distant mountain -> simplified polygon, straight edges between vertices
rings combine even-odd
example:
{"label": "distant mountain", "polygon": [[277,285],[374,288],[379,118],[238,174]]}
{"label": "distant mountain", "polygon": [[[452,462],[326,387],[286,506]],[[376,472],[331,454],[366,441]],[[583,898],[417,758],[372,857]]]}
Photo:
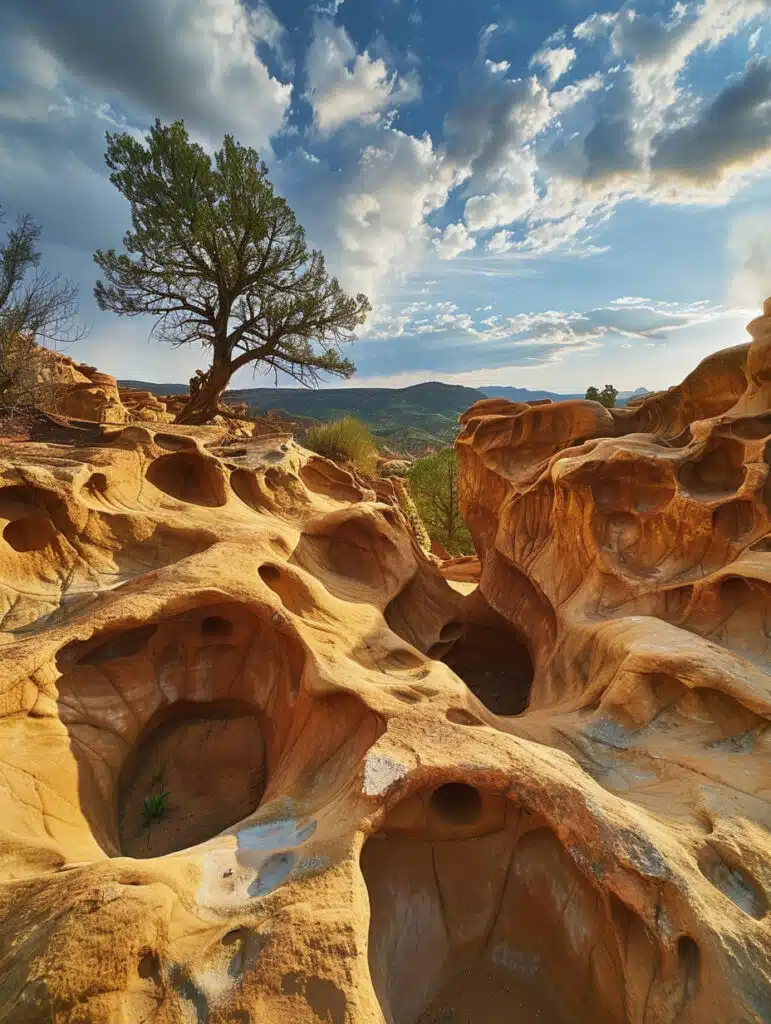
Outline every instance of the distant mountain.
{"label": "distant mountain", "polygon": [[128,380],[118,380],[119,387],[132,388],[137,390],[150,392],[155,395],[185,394],[189,392],[189,385],[185,385],[173,383],[163,383],[159,384],[144,381]]}
{"label": "distant mountain", "polygon": [[[351,415],[363,420],[382,442],[396,451],[411,453],[428,446],[438,447],[451,444],[458,433],[458,416],[474,403],[488,397],[498,397],[517,402],[524,402],[548,399],[558,402],[574,398],[583,398],[583,394],[565,394],[503,386],[493,386],[476,389],[436,382],[427,382],[404,388],[261,388],[237,389],[226,392],[226,398],[234,403],[243,402],[255,413],[264,413],[274,409],[288,418],[325,421]],[[127,380],[120,380],[119,385],[160,395],[187,393],[186,385]],[[620,392],[618,404],[623,405],[630,397],[647,394],[646,388],[639,388],[633,392]]]}
{"label": "distant mountain", "polygon": [[[478,388],[485,396],[503,398],[516,402],[528,402],[548,399],[555,402],[584,398],[584,392],[572,394],[563,394],[546,391],[534,390],[504,386],[485,386]],[[642,387],[631,391],[620,391],[617,400],[617,405],[624,406],[631,398],[643,396],[649,393],[647,389]]]}
{"label": "distant mountain", "polygon": [[[439,447],[452,443],[458,431],[458,416],[471,405],[485,398],[481,391],[456,385],[428,382],[405,388],[339,388],[317,389],[293,388],[265,388],[235,389],[226,393],[226,398],[234,403],[243,402],[257,414],[276,409],[288,418],[294,418],[326,421],[348,415],[359,417],[382,442],[397,451],[414,452],[428,446]],[[152,392],[156,395],[186,393],[186,386],[171,384],[156,384],[140,381],[118,381],[119,385]]]}
{"label": "distant mountain", "polygon": [[485,397],[479,390],[435,382],[428,382],[405,388],[333,388],[316,390],[261,388],[233,390],[227,393],[228,400],[245,403],[258,413],[274,409],[286,415],[325,421],[351,415],[363,420],[378,438],[396,451],[413,452],[427,446],[439,446],[451,444],[458,432],[458,416],[471,405]]}

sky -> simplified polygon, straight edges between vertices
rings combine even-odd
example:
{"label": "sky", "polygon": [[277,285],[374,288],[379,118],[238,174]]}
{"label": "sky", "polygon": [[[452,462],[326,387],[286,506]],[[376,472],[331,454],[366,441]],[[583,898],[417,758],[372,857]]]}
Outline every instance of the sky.
{"label": "sky", "polygon": [[[121,248],[130,208],[108,179],[104,132],[129,132],[142,139],[155,119],[183,119],[192,137],[214,153],[226,133],[259,150],[273,180],[345,289],[369,295],[374,312],[347,352],[359,369],[347,386],[401,386],[431,379],[474,386],[505,385],[570,393],[610,382],[620,389],[670,387],[715,349],[747,341],[745,327],[771,289],[771,0],[638,0],[621,4],[596,0],[293,0],[139,0],[111,5],[101,0],[4,0],[0,8],[0,202],[8,225],[23,211],[41,224],[44,266],[76,282],[89,335],[65,351],[120,378],[184,383],[206,358],[197,347],[172,348],[151,338],[152,321],[100,312],[93,299],[95,248]],[[233,386],[273,384],[245,368]]]}

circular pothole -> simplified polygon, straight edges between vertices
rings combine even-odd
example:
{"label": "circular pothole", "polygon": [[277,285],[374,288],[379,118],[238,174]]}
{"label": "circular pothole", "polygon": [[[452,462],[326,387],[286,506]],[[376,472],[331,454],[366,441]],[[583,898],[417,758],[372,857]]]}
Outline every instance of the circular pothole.
{"label": "circular pothole", "polygon": [[466,783],[454,782],[441,785],[431,794],[430,803],[432,810],[443,823],[453,825],[472,825],[479,819],[482,808],[482,800],[479,791]]}
{"label": "circular pothole", "polygon": [[203,842],[246,817],[256,809],[263,794],[265,782],[265,751],[260,721],[250,708],[222,701],[205,704],[179,703],[172,706],[166,718],[147,731],[123,773],[119,806],[120,847],[123,855],[139,858],[158,857]]}

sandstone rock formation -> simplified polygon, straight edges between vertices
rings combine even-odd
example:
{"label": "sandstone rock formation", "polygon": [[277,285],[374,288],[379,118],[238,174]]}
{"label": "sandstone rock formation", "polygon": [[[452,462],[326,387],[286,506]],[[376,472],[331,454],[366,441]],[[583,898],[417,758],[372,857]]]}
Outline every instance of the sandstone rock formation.
{"label": "sandstone rock formation", "polygon": [[416,542],[392,481],[365,482],[280,436],[230,441],[225,427],[104,426],[94,445],[22,443],[0,449],[0,1020],[14,1022],[202,1024],[419,1024],[575,1024],[756,1024],[771,1019],[771,778],[768,721],[771,710],[771,313],[750,325],[754,343],[706,361],[682,386],[617,413],[585,401],[532,407],[488,400],[468,411],[460,441],[464,510],[481,558],[436,565]]}

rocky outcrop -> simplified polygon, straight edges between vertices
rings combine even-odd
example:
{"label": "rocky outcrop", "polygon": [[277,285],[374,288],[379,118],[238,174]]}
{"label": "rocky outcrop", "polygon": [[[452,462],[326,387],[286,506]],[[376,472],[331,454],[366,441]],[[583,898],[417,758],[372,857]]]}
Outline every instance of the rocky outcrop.
{"label": "rocky outcrop", "polygon": [[116,379],[110,375],[99,372],[96,368],[76,362],[64,354],[40,347],[41,371],[50,377],[55,387],[54,411],[61,416],[100,423],[123,424],[129,417],[120,397]]}
{"label": "rocky outcrop", "polygon": [[400,479],[369,483],[296,446],[288,434],[234,440],[227,426],[107,425],[90,444],[21,443],[0,448],[0,1019],[11,1022],[118,1022],[489,1024],[509,1022],[628,1024],[759,1024],[771,1015],[769,655],[771,628],[769,320],[752,324],[753,345],[703,364],[683,386],[616,413],[583,401],[531,407],[490,400],[469,410],[459,442],[465,512],[481,558],[438,562],[421,548],[401,507]]}

